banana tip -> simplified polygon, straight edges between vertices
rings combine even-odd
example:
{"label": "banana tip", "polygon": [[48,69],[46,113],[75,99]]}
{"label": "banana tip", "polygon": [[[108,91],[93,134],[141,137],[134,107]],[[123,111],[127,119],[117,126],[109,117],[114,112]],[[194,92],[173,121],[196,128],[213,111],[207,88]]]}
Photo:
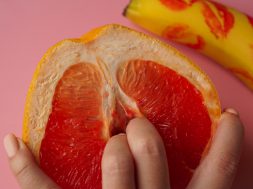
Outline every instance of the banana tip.
{"label": "banana tip", "polygon": [[127,12],[128,8],[130,5],[132,1],[133,0],[129,0],[131,1],[127,4],[122,13],[122,15],[126,17],[127,16]]}

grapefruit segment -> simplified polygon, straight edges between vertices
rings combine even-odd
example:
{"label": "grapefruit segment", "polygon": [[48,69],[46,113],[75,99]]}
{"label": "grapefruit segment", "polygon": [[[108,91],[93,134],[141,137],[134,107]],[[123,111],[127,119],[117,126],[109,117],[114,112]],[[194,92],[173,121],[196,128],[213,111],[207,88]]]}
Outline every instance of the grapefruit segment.
{"label": "grapefruit segment", "polygon": [[113,136],[121,133],[125,133],[126,129],[126,127],[128,123],[131,119],[135,117],[134,112],[130,111],[128,107],[123,107],[125,106],[121,104],[119,100],[116,100],[115,105],[115,109],[112,113],[112,117],[113,119],[110,125],[110,136]]}
{"label": "grapefruit segment", "polygon": [[193,171],[200,162],[202,154],[206,147],[211,137],[211,129],[212,123],[206,107],[205,107],[201,93],[188,81],[183,77],[179,75],[174,71],[166,67],[152,61],[138,60],[133,60],[126,63],[123,69],[120,69],[117,75],[119,84],[125,93],[136,101],[141,113],[151,121],[157,129],[163,139],[166,149],[169,168],[171,173],[171,183],[174,188],[185,188],[191,177]]}
{"label": "grapefruit segment", "polygon": [[100,163],[105,142],[102,137],[103,118],[101,109],[102,97],[101,99],[102,80],[98,70],[93,65],[86,63],[79,63],[67,69],[56,87],[52,105],[52,111],[49,117],[44,137],[41,143],[40,152],[40,164],[43,170],[58,184],[64,189],[77,188],[94,188],[95,183],[95,188],[99,188],[101,179]]}

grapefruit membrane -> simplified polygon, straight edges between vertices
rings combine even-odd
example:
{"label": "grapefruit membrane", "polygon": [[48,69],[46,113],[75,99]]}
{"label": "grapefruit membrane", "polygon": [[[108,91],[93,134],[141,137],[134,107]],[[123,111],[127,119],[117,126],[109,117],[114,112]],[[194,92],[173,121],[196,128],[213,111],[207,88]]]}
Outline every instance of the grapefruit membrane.
{"label": "grapefruit membrane", "polygon": [[201,70],[173,48],[157,40],[119,25],[107,25],[90,32],[79,39],[71,39],[62,41],[49,49],[37,67],[28,93],[25,111],[23,133],[23,139],[34,155],[41,168],[49,176],[63,189],[77,189],[81,188],[94,189],[101,189],[101,160],[104,148],[110,137],[125,131],[128,121],[135,117],[146,117],[157,129],[163,140],[166,150],[170,174],[170,181],[173,189],[185,188],[189,182],[195,170],[208,149],[217,124],[221,111],[218,97],[213,85],[208,78]]}

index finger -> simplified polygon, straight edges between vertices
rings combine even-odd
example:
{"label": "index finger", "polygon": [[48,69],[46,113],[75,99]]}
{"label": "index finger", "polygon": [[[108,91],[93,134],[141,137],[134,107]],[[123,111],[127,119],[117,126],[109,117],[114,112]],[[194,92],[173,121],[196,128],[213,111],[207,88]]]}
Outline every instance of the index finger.
{"label": "index finger", "polygon": [[163,142],[159,134],[156,130],[154,126],[147,120],[142,118],[136,118],[131,120],[128,125],[126,129],[127,137],[130,149],[132,153],[135,162],[136,170],[137,185],[139,189],[169,189],[169,174],[167,162],[166,154]]}

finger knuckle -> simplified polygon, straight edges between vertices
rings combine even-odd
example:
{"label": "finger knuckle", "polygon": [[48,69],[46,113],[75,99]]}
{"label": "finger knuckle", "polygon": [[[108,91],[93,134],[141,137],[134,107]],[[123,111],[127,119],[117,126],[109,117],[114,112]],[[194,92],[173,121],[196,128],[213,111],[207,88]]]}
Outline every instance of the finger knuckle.
{"label": "finger knuckle", "polygon": [[141,138],[136,140],[135,151],[135,153],[142,155],[159,156],[161,155],[163,151],[162,148],[162,142],[155,138]]}
{"label": "finger knuckle", "polygon": [[219,172],[228,176],[230,176],[234,175],[237,169],[238,165],[238,159],[236,155],[231,153],[232,154],[222,154],[219,159],[219,161],[217,165],[218,169]]}
{"label": "finger knuckle", "polygon": [[29,174],[29,169],[31,168],[32,164],[29,160],[29,159],[26,158],[25,154],[21,153],[20,153],[18,154],[17,154],[15,158],[12,161],[12,162],[11,166],[14,173],[17,178],[20,177],[24,177]]}
{"label": "finger knuckle", "polygon": [[103,169],[104,173],[111,175],[122,173],[130,172],[131,171],[132,163],[129,159],[128,157],[117,154],[111,154],[107,156],[106,159],[104,159]]}

